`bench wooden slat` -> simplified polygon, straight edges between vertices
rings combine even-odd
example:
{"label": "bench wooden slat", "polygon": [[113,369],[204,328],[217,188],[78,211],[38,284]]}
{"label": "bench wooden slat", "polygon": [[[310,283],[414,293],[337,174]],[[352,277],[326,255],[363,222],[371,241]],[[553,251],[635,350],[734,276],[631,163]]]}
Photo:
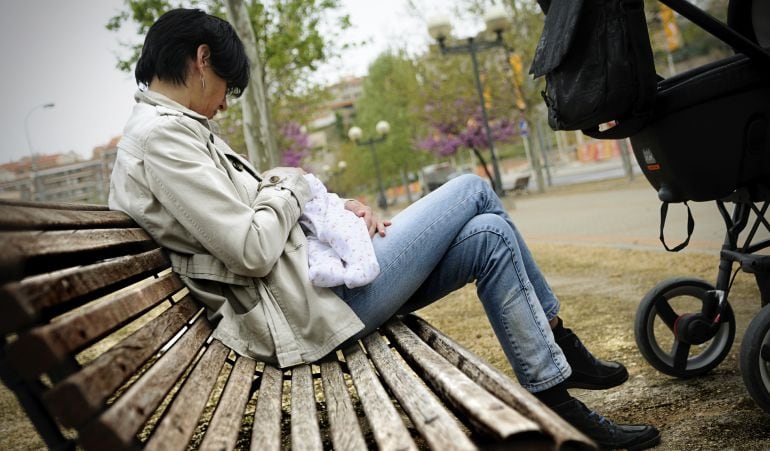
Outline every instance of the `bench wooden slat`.
{"label": "bench wooden slat", "polygon": [[61,202],[44,202],[17,200],[5,199],[0,201],[0,208],[7,206],[15,206],[31,208],[37,208],[61,210],[72,210],[96,212],[103,211],[109,211],[108,205],[96,204]]}
{"label": "bench wooden slat", "polygon": [[98,229],[55,231],[24,231],[0,232],[0,247],[4,250],[0,256],[0,280],[20,279],[37,271],[49,271],[76,264],[81,264],[81,260],[86,258],[91,262],[100,258],[114,257],[110,253],[131,246],[158,248],[143,228],[126,228],[124,229]]}
{"label": "bench wooden slat", "polygon": [[327,413],[329,420],[333,445],[335,450],[343,451],[347,450],[354,451],[366,449],[366,445],[360,427],[350,396],[348,388],[345,382],[339,361],[335,359],[331,361],[325,361],[320,364],[321,376]]}
{"label": "bench wooden slat", "polygon": [[108,450],[127,449],[134,445],[138,431],[158,406],[193,360],[211,333],[212,329],[204,317],[200,317],[158,361],[153,365],[113,404],[93,422],[84,428],[78,440],[87,449],[101,449]]}
{"label": "bench wooden slat", "polygon": [[384,388],[378,379],[367,357],[358,345],[349,348],[343,352],[358,396],[371,427],[374,437],[379,449],[385,451],[408,450],[416,451],[417,447],[405,425]]}
{"label": "bench wooden slat", "polygon": [[262,375],[254,417],[250,447],[250,451],[277,451],[281,449],[281,423],[282,409],[283,375],[282,371],[270,365],[265,364]]}
{"label": "bench wooden slat", "polygon": [[74,205],[67,209],[59,208],[45,208],[38,205],[33,207],[21,205],[12,205],[0,204],[0,230],[26,230],[39,229],[48,230],[101,228],[127,228],[136,227],[135,222],[123,212],[113,211],[103,211],[95,210],[83,211],[83,205]]}
{"label": "bench wooden slat", "polygon": [[564,443],[574,443],[581,447],[594,448],[594,444],[591,440],[549,409],[530,393],[498,370],[477,356],[466,349],[419,317],[413,315],[409,315],[404,318],[404,322],[416,332],[423,340],[450,362],[487,390],[502,400],[539,424],[542,429],[554,439],[558,450]]}
{"label": "bench wooden slat", "polygon": [[4,304],[4,313],[0,318],[0,334],[15,331],[36,321],[46,309],[69,302],[82,303],[96,298],[169,267],[170,262],[162,250],[156,249],[139,254],[124,256],[85,266],[76,267],[30,277],[18,282],[12,282],[0,287],[0,298]]}
{"label": "bench wooden slat", "polygon": [[392,392],[411,419],[413,424],[433,449],[452,449],[473,450],[477,449],[461,429],[446,408],[439,403],[430,393],[416,374],[403,363],[397,360],[392,350],[386,344],[382,336],[376,332],[362,339],[372,361]]}
{"label": "bench wooden slat", "polygon": [[467,376],[433,350],[414,333],[398,320],[392,320],[387,323],[383,329],[405,358],[412,363],[414,368],[422,373],[423,379],[429,382],[433,389],[458,410],[483,432],[492,433],[497,440],[508,440],[516,435],[533,432],[539,433],[540,429],[537,424],[523,416],[476,384]]}
{"label": "bench wooden slat", "polygon": [[157,305],[181,289],[183,285],[176,274],[169,273],[147,285],[136,287],[120,295],[98,303],[94,307],[57,321],[31,330],[20,335],[18,339],[8,347],[8,354],[10,361],[23,377],[31,379],[65,361],[71,353],[78,351]]}
{"label": "bench wooden slat", "polygon": [[206,351],[193,370],[176,396],[144,448],[148,451],[181,451],[186,449],[205,406],[215,385],[229,353],[229,349],[217,340],[213,340]]}
{"label": "bench wooden slat", "polygon": [[293,451],[322,451],[322,445],[318,420],[312,373],[310,365],[302,365],[292,368],[291,377],[291,445]]}
{"label": "bench wooden slat", "polygon": [[153,242],[150,237],[142,228],[127,228],[123,229],[100,229],[49,231],[20,231],[0,232],[0,241],[6,246],[4,250],[7,258],[27,258],[35,256],[43,256],[55,254],[72,254],[77,252],[92,251],[132,243]]}
{"label": "bench wooden slat", "polygon": [[256,362],[250,358],[239,356],[229,376],[224,390],[199,449],[210,451],[231,450],[235,447],[243,419],[244,411],[249,397],[252,381],[254,377]]}
{"label": "bench wooden slat", "polygon": [[123,383],[145,362],[178,332],[201,308],[189,295],[107,351],[77,373],[70,376],[44,394],[44,400],[50,410],[65,427],[78,427],[84,424]]}

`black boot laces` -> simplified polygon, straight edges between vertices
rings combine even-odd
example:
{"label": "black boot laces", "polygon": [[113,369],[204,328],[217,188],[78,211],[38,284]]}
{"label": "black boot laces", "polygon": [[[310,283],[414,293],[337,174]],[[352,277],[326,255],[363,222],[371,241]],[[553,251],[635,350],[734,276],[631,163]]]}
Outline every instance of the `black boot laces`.
{"label": "black boot laces", "polygon": [[597,359],[593,355],[582,343],[580,339],[577,335],[573,334],[573,347],[578,350],[583,357],[594,366],[597,362]]}

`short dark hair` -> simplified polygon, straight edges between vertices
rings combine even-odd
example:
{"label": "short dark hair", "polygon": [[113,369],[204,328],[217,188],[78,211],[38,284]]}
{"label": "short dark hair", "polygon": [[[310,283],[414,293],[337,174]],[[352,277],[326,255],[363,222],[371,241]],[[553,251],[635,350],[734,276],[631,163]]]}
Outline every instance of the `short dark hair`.
{"label": "short dark hair", "polygon": [[154,77],[177,84],[184,84],[187,76],[189,59],[195,59],[199,45],[207,44],[211,51],[210,61],[214,72],[227,82],[227,94],[236,97],[240,96],[249,83],[249,62],[242,42],[231,25],[225,20],[208,14],[198,9],[174,9],[163,14],[150,28],[146,36],[135,70],[135,78],[138,84],[148,86]]}

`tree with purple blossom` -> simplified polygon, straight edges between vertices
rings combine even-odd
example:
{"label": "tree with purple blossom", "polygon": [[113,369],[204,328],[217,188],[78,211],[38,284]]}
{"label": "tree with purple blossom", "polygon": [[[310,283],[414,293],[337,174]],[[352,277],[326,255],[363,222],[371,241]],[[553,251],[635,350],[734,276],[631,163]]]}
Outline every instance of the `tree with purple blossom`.
{"label": "tree with purple blossom", "polygon": [[301,167],[302,161],[310,152],[310,144],[309,137],[304,128],[295,122],[289,122],[280,126],[280,133],[278,143],[281,154],[281,165],[293,167]]}
{"label": "tree with purple blossom", "polygon": [[[450,104],[446,105],[447,101],[436,100],[426,106],[426,112],[431,121],[429,128],[431,135],[418,139],[415,144],[417,148],[430,152],[440,157],[446,157],[454,155],[461,149],[470,149],[480,160],[488,176],[492,179],[480,150],[490,148],[483,122],[481,107],[466,99],[453,99]],[[511,116],[489,117],[489,124],[494,142],[509,142],[518,134],[515,118],[511,115],[518,114],[509,109]],[[429,114],[432,112],[451,111],[451,114]]]}

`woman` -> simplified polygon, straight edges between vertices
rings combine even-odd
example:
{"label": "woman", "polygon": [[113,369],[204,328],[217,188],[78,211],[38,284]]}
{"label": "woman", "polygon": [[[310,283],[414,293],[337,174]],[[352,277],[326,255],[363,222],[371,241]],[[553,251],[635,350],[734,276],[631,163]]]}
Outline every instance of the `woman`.
{"label": "woman", "polygon": [[123,133],[111,180],[110,207],[128,213],[167,250],[174,268],[195,297],[208,307],[209,316],[216,324],[215,337],[241,354],[287,366],[315,360],[370,333],[395,314],[414,311],[475,280],[482,303],[504,351],[522,385],[567,420],[604,447],[641,449],[658,443],[660,434],[653,426],[619,425],[608,421],[569,395],[568,387],[603,389],[622,384],[629,376],[622,364],[596,360],[558,319],[559,302],[549,288],[522,239],[489,185],[474,175],[458,177],[387,222],[378,218],[370,208],[352,199],[344,206],[366,222],[380,267],[380,275],[367,286],[350,289],[342,285],[331,289],[314,287],[308,279],[307,241],[297,221],[311,193],[301,170],[294,168],[277,168],[259,174],[211,131],[209,120],[227,108],[227,95],[239,95],[247,87],[249,68],[242,44],[229,23],[197,10],[178,9],[165,14],[149,29],[135,73],[140,89],[136,94],[136,105]]}

